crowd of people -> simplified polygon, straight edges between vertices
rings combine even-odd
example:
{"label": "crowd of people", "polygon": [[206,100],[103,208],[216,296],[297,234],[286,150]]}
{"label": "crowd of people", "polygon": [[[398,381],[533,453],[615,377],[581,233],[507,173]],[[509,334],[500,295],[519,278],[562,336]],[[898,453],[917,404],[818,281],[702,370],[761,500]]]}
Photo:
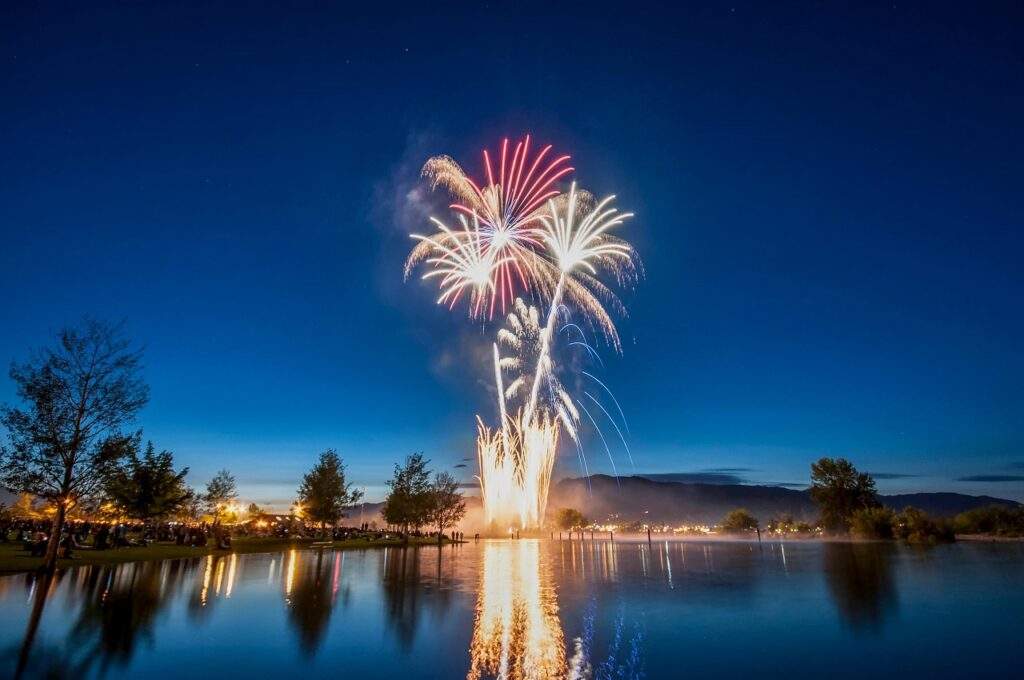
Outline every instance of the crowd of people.
{"label": "crowd of people", "polygon": [[[86,520],[68,520],[64,525],[60,534],[59,543],[60,557],[73,558],[76,550],[102,550],[145,546],[155,541],[173,542],[194,547],[206,547],[211,537],[219,548],[230,548],[231,541],[229,532],[218,526],[212,526],[206,523],[187,524],[166,522],[98,522]],[[43,556],[49,547],[52,525],[51,520],[20,519],[6,521],[0,524],[0,542],[18,541],[34,556]]]}
{"label": "crowd of people", "polygon": [[[154,541],[175,543],[180,546],[203,547],[214,545],[219,549],[231,549],[232,533],[241,535],[284,538],[294,537],[309,538],[326,538],[318,526],[295,521],[249,522],[230,527],[204,522],[189,523],[161,521],[157,522],[120,521],[110,522],[82,520],[67,520],[60,533],[59,548],[61,558],[73,558],[77,550],[105,550],[148,545]],[[25,550],[36,556],[44,556],[49,546],[52,524],[49,519],[10,519],[0,522],[0,542],[16,541],[22,543]],[[330,539],[337,541],[353,539],[381,540],[414,538],[437,538],[437,532],[411,531],[407,534],[400,531],[389,531],[364,523],[356,527],[336,527],[330,530]],[[457,542],[463,540],[465,535],[460,532],[452,532],[443,536]]]}

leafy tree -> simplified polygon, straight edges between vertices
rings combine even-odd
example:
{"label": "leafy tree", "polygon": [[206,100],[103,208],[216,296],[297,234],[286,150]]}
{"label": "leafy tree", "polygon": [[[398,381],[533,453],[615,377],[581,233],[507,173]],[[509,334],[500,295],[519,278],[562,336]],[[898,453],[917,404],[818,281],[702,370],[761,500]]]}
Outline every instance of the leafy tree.
{"label": "leafy tree", "polygon": [[466,512],[466,505],[459,488],[459,484],[455,477],[449,472],[445,471],[436,475],[431,490],[431,501],[428,516],[428,521],[438,528],[438,543],[442,541],[443,534],[446,528],[452,527],[464,517]]}
{"label": "leafy tree", "polygon": [[214,524],[218,524],[227,511],[227,506],[237,499],[238,495],[235,479],[228,470],[224,469],[217,472],[207,485],[204,497],[206,510],[214,517]]}
{"label": "leafy tree", "polygon": [[792,514],[788,513],[782,513],[777,517],[773,518],[766,527],[768,531],[781,533],[793,531],[795,526],[795,521]]}
{"label": "leafy tree", "polygon": [[909,506],[896,518],[894,530],[897,537],[912,543],[930,543],[938,541],[951,541],[955,539],[951,523],[935,521],[929,518],[923,510]]}
{"label": "leafy tree", "polygon": [[18,500],[11,509],[12,516],[17,519],[39,519],[43,514],[37,506],[35,497],[29,493],[22,493],[18,495]]}
{"label": "leafy tree", "polygon": [[390,525],[401,527],[407,534],[410,528],[418,528],[427,522],[431,503],[430,472],[426,465],[430,462],[424,459],[422,453],[414,453],[406,458],[404,464],[395,464],[393,478],[387,482],[390,492],[381,511],[384,518]]}
{"label": "leafy tree", "polygon": [[145,521],[154,518],[164,518],[178,513],[191,497],[191,490],[183,483],[188,471],[187,467],[178,472],[173,469],[173,453],[165,450],[157,454],[151,440],[141,458],[138,454],[138,442],[137,437],[128,454],[126,464],[115,469],[105,480],[104,491],[107,499],[128,517]]}
{"label": "leafy tree", "polygon": [[849,531],[854,512],[863,508],[875,508],[879,506],[874,480],[866,473],[861,473],[848,461],[842,458],[836,460],[822,457],[817,463],[813,463],[811,467],[812,486],[810,492],[811,498],[819,505],[820,521],[827,531],[837,533],[845,533]]}
{"label": "leafy tree", "polygon": [[1011,509],[1004,506],[992,505],[966,511],[957,515],[953,522],[954,527],[957,534],[981,534],[1011,536],[1019,536],[1024,535],[1024,505]]}
{"label": "leafy tree", "polygon": [[320,455],[319,461],[304,477],[298,491],[299,499],[303,505],[305,518],[320,523],[322,534],[327,524],[334,526],[343,516],[344,506],[356,503],[362,494],[361,490],[351,490],[351,484],[346,484],[344,470],[344,465],[334,449],[329,449]]}
{"label": "leafy tree", "polygon": [[189,495],[187,500],[179,509],[176,516],[179,519],[187,521],[196,521],[200,519],[203,513],[205,502],[205,496],[194,488],[188,487],[187,491]]}
{"label": "leafy tree", "polygon": [[853,533],[861,538],[874,539],[888,539],[894,537],[894,524],[896,520],[895,514],[891,509],[883,507],[874,507],[872,508],[860,508],[854,511],[851,520],[851,528]]}
{"label": "leafy tree", "polygon": [[260,506],[256,503],[252,502],[248,507],[247,511],[251,520],[255,521],[266,520],[269,514],[266,508]]}
{"label": "leafy tree", "polygon": [[560,508],[556,514],[555,523],[561,529],[570,531],[579,530],[586,526],[590,523],[587,517],[575,508]]}
{"label": "leafy tree", "polygon": [[738,509],[729,513],[718,527],[725,533],[741,533],[758,529],[759,523],[757,519],[751,515],[747,509]]}
{"label": "leafy tree", "polygon": [[130,349],[120,324],[114,325],[84,317],[78,326],[65,328],[57,332],[53,345],[34,352],[26,364],[12,364],[9,375],[16,385],[21,407],[0,407],[0,422],[6,429],[10,448],[3,448],[0,484],[20,492],[31,493],[49,502],[55,510],[43,568],[50,572],[56,565],[60,534],[68,508],[95,495],[129,448],[132,437],[121,433],[121,427],[132,422],[148,400],[148,389],[141,376],[141,350]]}

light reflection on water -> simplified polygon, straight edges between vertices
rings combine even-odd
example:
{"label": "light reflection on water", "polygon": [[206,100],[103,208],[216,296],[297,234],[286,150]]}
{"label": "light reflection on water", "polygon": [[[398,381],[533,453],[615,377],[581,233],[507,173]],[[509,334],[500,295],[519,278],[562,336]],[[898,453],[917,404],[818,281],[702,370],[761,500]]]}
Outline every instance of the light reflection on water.
{"label": "light reflection on water", "polygon": [[565,675],[565,648],[550,564],[546,555],[542,556],[538,541],[510,541],[487,545],[482,552],[475,622],[471,646],[471,664],[468,678],[498,677],[511,679],[561,677]]}
{"label": "light reflection on water", "polygon": [[[0,677],[79,677],[201,677],[334,674],[339,667],[358,677],[581,678],[678,677],[683,660],[687,674],[741,677],[785,666],[788,676],[815,675],[824,667],[835,677],[936,674],[992,675],[1009,665],[1024,600],[1024,547],[1020,544],[907,547],[893,544],[750,543],[500,540],[458,546],[340,552],[291,550],[280,554],[203,556],[195,559],[72,569],[48,578],[20,575],[0,578]],[[962,653],[974,645],[990,650],[983,656]]]}

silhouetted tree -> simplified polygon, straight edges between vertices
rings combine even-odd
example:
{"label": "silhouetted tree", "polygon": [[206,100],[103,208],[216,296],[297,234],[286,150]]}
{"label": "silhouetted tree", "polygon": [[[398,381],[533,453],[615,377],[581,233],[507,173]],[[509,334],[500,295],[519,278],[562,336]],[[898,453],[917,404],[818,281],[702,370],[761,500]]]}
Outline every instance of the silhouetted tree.
{"label": "silhouetted tree", "polygon": [[1015,509],[997,505],[991,505],[966,511],[957,515],[953,522],[954,527],[957,534],[986,534],[1012,536],[1019,536],[1024,535],[1024,505],[1019,506]]}
{"label": "silhouetted tree", "polygon": [[466,512],[466,506],[459,488],[459,484],[455,477],[449,472],[445,471],[436,475],[430,493],[430,505],[428,515],[428,521],[438,528],[438,543],[442,541],[444,531],[458,523],[464,516]]}
{"label": "silhouetted tree", "polygon": [[408,533],[410,527],[418,528],[427,522],[431,504],[430,472],[426,465],[430,462],[424,459],[422,453],[414,453],[406,458],[404,465],[396,464],[393,478],[387,482],[390,492],[381,511],[384,518],[390,525],[401,527],[404,532]]}
{"label": "silhouetted tree", "polygon": [[729,513],[718,527],[725,533],[740,533],[755,530],[759,527],[759,521],[754,517],[750,513],[747,509],[738,509]]}
{"label": "silhouetted tree", "polygon": [[810,492],[811,497],[819,506],[820,519],[826,531],[844,533],[849,531],[854,512],[859,509],[878,507],[875,481],[866,473],[861,473],[848,461],[842,458],[836,460],[822,457],[817,463],[813,463],[811,467],[812,486]]}
{"label": "silhouetted tree", "polygon": [[78,326],[60,330],[52,346],[37,350],[28,363],[11,365],[10,374],[23,405],[18,407],[3,406],[0,410],[0,422],[7,430],[10,449],[3,448],[3,464],[0,468],[0,483],[17,491],[31,493],[48,500],[55,508],[50,537],[43,567],[51,571],[56,565],[60,534],[69,507],[96,494],[101,485],[129,449],[133,437],[121,433],[121,427],[133,421],[139,411],[148,402],[148,389],[141,376],[141,350],[131,350],[120,325],[112,325],[85,317]]}
{"label": "silhouetted tree", "polygon": [[346,484],[344,470],[344,465],[334,449],[329,449],[320,455],[318,463],[304,476],[298,491],[299,499],[303,505],[303,514],[306,519],[320,523],[322,534],[327,524],[334,526],[343,516],[344,506],[356,503],[362,495],[361,491],[351,489],[351,484]]}
{"label": "silhouetted tree", "polygon": [[207,485],[204,497],[207,511],[214,516],[214,524],[218,524],[228,505],[238,498],[238,494],[235,479],[228,470],[224,469],[217,472]]}
{"label": "silhouetted tree", "polygon": [[854,511],[851,520],[851,528],[853,533],[862,538],[875,539],[885,539],[892,538],[894,534],[895,513],[891,509],[882,507],[875,507],[871,508],[860,508]]}
{"label": "silhouetted tree", "polygon": [[896,536],[912,543],[929,543],[941,541],[955,541],[953,522],[946,520],[931,520],[923,510],[909,506],[894,520],[894,531]]}
{"label": "silhouetted tree", "polygon": [[153,443],[148,441],[146,449],[142,456],[138,456],[138,439],[133,442],[126,464],[115,469],[106,479],[104,485],[104,496],[128,517],[143,520],[168,517],[177,514],[191,500],[192,491],[183,483],[188,471],[187,467],[176,473],[173,467],[173,454],[166,450],[156,454]]}
{"label": "silhouetted tree", "polygon": [[581,529],[589,524],[588,518],[579,511],[573,508],[561,508],[557,511],[555,522],[560,529],[572,531]]}

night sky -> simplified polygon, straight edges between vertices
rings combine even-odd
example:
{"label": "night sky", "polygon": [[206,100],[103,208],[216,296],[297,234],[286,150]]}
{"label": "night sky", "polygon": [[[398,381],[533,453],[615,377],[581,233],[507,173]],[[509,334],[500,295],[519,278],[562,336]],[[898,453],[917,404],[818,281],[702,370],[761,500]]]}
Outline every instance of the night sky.
{"label": "night sky", "polygon": [[[447,152],[480,177],[480,150],[526,133],[571,155],[579,184],[637,214],[621,231],[639,250],[648,276],[624,297],[631,316],[619,322],[624,354],[602,347],[603,379],[615,391],[629,421],[633,468],[621,447],[612,447],[619,474],[655,473],[721,481],[807,485],[811,460],[841,454],[877,476],[881,491],[946,490],[1024,499],[1024,275],[1021,196],[1024,185],[1024,21],[1012,3],[688,3],[472,4],[461,9],[436,3],[195,3],[44,4],[7,2],[0,7],[0,361],[20,359],[83,314],[127,322],[129,337],[144,346],[152,399],[138,423],[159,448],[170,449],[198,487],[220,466],[235,472],[243,499],[286,506],[320,450],[336,447],[369,500],[381,499],[393,462],[418,449],[448,469],[473,456],[474,414],[493,419],[489,367],[476,358],[495,331],[435,305],[434,286],[401,277],[410,231],[423,231],[432,198],[417,177],[423,160]],[[591,435],[585,443],[592,472],[612,472],[605,450]],[[575,455],[565,455],[557,474],[579,475]],[[14,400],[13,385],[3,379],[0,401]],[[457,471],[470,480],[476,459]]]}

